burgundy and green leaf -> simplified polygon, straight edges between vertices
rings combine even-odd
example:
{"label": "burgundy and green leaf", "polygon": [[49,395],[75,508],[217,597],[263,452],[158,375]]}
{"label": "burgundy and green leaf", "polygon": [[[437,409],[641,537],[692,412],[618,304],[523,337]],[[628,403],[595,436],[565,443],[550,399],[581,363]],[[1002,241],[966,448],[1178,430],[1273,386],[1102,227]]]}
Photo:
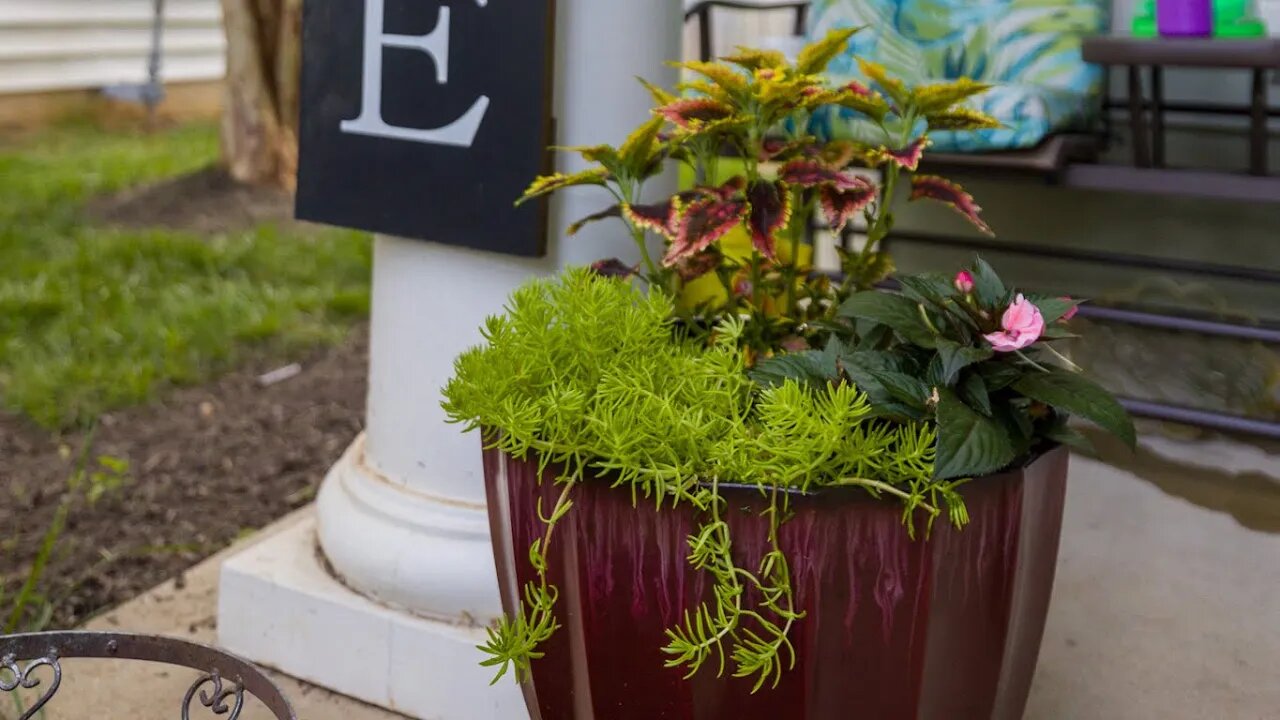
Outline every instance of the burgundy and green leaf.
{"label": "burgundy and green leaf", "polygon": [[892,163],[903,169],[915,171],[918,167],[926,148],[930,142],[926,136],[922,135],[906,147],[898,149],[879,148],[876,152],[876,158],[877,164]]}
{"label": "burgundy and green leaf", "polygon": [[724,200],[708,195],[695,200],[677,209],[676,232],[663,264],[669,267],[674,266],[681,260],[700,253],[727,234],[735,227],[741,224],[748,208],[747,201],[737,198]]}
{"label": "burgundy and green leaf", "polygon": [[590,269],[596,274],[604,277],[622,279],[628,278],[637,274],[637,268],[628,265],[616,258],[604,259],[591,264]]}
{"label": "burgundy and green leaf", "polygon": [[857,189],[863,181],[860,177],[854,174],[834,169],[821,161],[804,159],[792,161],[786,164],[779,170],[778,179],[789,185],[807,188],[825,185],[832,185],[839,189]]}
{"label": "burgundy and green leaf", "polygon": [[995,235],[991,229],[980,216],[981,210],[972,196],[959,185],[940,177],[931,175],[915,175],[912,179],[912,187],[911,200],[928,199],[944,203],[963,216],[984,234]]}
{"label": "burgundy and green leaf", "polygon": [[775,258],[776,242],[776,233],[790,222],[792,211],[791,193],[783,182],[776,181],[772,182],[760,180],[747,187],[746,196],[750,206],[746,225],[750,231],[753,247],[764,256],[770,259]]}
{"label": "burgundy and green leaf", "polygon": [[730,118],[734,113],[733,108],[727,104],[710,98],[686,98],[676,100],[655,110],[655,112],[679,127],[685,129],[695,128],[709,123]]}
{"label": "burgundy and green leaf", "polygon": [[748,87],[748,79],[742,72],[723,63],[698,61],[690,61],[677,64],[678,67],[687,69],[702,76],[711,82],[721,91],[731,97],[736,96],[746,91]]}
{"label": "burgundy and green leaf", "polygon": [[877,196],[877,188],[864,178],[858,177],[859,186],[847,189],[839,189],[834,186],[827,186],[819,189],[819,198],[830,227],[837,232],[867,207]]}
{"label": "burgundy and green leaf", "polygon": [[598,212],[580,219],[569,226],[567,230],[567,236],[575,236],[582,228],[589,224],[606,219],[620,217],[622,210],[620,205],[615,205]]}
{"label": "burgundy and green leaf", "polygon": [[683,282],[689,282],[715,270],[720,265],[722,255],[714,248],[709,248],[704,251],[679,261],[673,266]]}
{"label": "burgundy and green leaf", "polygon": [[572,174],[557,173],[539,177],[535,180],[516,203],[518,205],[535,198],[543,196],[567,187],[586,185],[604,185],[609,176],[609,172],[604,168],[593,168],[584,171]]}
{"label": "burgundy and green leaf", "polygon": [[674,198],[663,203],[651,204],[629,204],[622,207],[623,216],[634,226],[657,233],[674,240],[675,230],[676,203]]}

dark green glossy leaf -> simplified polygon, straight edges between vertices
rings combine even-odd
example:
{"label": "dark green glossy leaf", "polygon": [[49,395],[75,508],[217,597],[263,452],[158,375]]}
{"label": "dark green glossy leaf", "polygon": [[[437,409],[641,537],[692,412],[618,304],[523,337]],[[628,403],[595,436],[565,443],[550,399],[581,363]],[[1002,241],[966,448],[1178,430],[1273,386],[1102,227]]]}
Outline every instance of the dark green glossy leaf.
{"label": "dark green glossy leaf", "polygon": [[1085,436],[1065,423],[1059,423],[1047,429],[1044,433],[1045,437],[1055,442],[1087,452],[1094,452],[1093,443]]}
{"label": "dark green glossy leaf", "polygon": [[994,351],[989,347],[980,347],[964,346],[950,340],[940,338],[937,343],[938,356],[942,365],[942,383],[949,386],[954,384],[960,371],[969,366],[989,359],[994,356]]}
{"label": "dark green glossy leaf", "polygon": [[887,371],[871,371],[872,375],[889,394],[898,401],[916,409],[924,409],[927,405],[931,392],[929,387],[919,379],[906,374]]}
{"label": "dark green glossy leaf", "polygon": [[917,302],[903,296],[885,292],[867,291],[853,295],[844,302],[840,310],[840,316],[869,320],[889,327],[909,342],[924,347],[933,347],[936,339],[923,318],[921,306]]}
{"label": "dark green glossy leaf", "polygon": [[1136,432],[1131,418],[1114,397],[1100,386],[1079,374],[1064,370],[1055,370],[1048,373],[1034,373],[1025,375],[1012,385],[1015,390],[1027,397],[1046,404],[1061,412],[1081,417],[1094,423],[1117,436],[1132,448],[1136,443]]}
{"label": "dark green glossy leaf", "polygon": [[969,408],[951,390],[943,388],[940,392],[940,400],[937,413],[939,431],[935,469],[935,478],[944,479],[981,476],[1002,469],[1015,459],[1016,454],[1007,432],[1001,425]]}
{"label": "dark green glossy leaf", "polygon": [[949,298],[953,298],[958,294],[954,286],[954,280],[941,274],[932,273],[896,277],[901,287],[903,294],[909,298],[917,301],[931,304],[939,308],[943,308]]}
{"label": "dark green glossy leaf", "polygon": [[982,376],[977,373],[972,372],[967,374],[957,388],[957,392],[967,405],[988,417],[992,417],[992,408],[988,390]]}
{"label": "dark green glossy leaf", "polygon": [[1056,322],[1073,309],[1078,307],[1079,303],[1068,298],[1045,296],[1031,296],[1027,298],[1040,310],[1044,322],[1048,325]]}
{"label": "dark green glossy leaf", "polygon": [[988,263],[979,257],[975,259],[972,272],[975,288],[975,294],[980,304],[985,307],[1002,309],[1008,304],[1009,293],[998,276]]}
{"label": "dark green glossy leaf", "polygon": [[993,393],[1005,388],[1012,384],[1025,374],[1025,371],[1009,362],[1003,361],[983,362],[975,368],[982,377],[989,391]]}
{"label": "dark green glossy leaf", "polygon": [[807,351],[798,353],[788,353],[770,358],[760,363],[748,373],[754,382],[765,387],[776,387],[782,385],[788,379],[815,386],[822,386],[838,378],[838,370],[834,356],[828,356],[820,351]]}

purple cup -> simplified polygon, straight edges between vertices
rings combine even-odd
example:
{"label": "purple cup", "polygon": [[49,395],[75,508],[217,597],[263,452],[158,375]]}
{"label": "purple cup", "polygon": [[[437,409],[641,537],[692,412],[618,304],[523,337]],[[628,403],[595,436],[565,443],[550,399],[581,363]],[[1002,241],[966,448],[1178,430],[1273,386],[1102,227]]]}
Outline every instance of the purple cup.
{"label": "purple cup", "polygon": [[1158,29],[1160,36],[1207,37],[1212,35],[1213,23],[1212,0],[1156,0]]}

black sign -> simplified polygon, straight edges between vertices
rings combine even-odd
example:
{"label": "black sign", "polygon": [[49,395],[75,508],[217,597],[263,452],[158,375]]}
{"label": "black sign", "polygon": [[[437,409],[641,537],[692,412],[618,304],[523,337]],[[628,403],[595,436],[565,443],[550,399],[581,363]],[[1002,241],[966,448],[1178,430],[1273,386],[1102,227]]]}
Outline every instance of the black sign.
{"label": "black sign", "polygon": [[305,4],[299,174],[296,213],[301,219],[518,255],[540,255],[545,251],[546,203],[512,206],[534,177],[548,169],[554,0],[309,0]]}

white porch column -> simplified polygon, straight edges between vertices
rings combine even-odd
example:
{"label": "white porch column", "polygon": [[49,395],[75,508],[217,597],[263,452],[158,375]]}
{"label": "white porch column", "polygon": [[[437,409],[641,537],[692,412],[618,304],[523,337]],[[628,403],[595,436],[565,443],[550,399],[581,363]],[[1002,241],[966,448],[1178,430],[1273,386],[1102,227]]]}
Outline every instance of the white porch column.
{"label": "white porch column", "polygon": [[[484,626],[501,613],[486,515],[479,438],[444,422],[440,389],[451,375],[453,358],[480,341],[479,329],[486,316],[500,312],[508,293],[530,276],[615,255],[630,260],[637,255],[620,227],[605,222],[568,241],[560,239],[568,222],[607,206],[608,194],[586,190],[565,193],[553,203],[548,257],[535,261],[425,242],[379,237],[375,245],[367,430],[328,474],[317,501],[317,518],[250,548],[223,566],[218,635],[229,649],[337,691],[416,716],[449,720],[506,720],[523,716],[523,703],[513,682],[490,687],[491,670],[477,666]],[[559,145],[616,144],[645,119],[651,98],[632,78],[639,75],[670,86],[676,73],[664,63],[680,56],[682,0],[558,0],[555,109]],[[650,184],[655,192],[674,188],[674,177]],[[559,169],[574,170],[579,161],[561,156]]]}

